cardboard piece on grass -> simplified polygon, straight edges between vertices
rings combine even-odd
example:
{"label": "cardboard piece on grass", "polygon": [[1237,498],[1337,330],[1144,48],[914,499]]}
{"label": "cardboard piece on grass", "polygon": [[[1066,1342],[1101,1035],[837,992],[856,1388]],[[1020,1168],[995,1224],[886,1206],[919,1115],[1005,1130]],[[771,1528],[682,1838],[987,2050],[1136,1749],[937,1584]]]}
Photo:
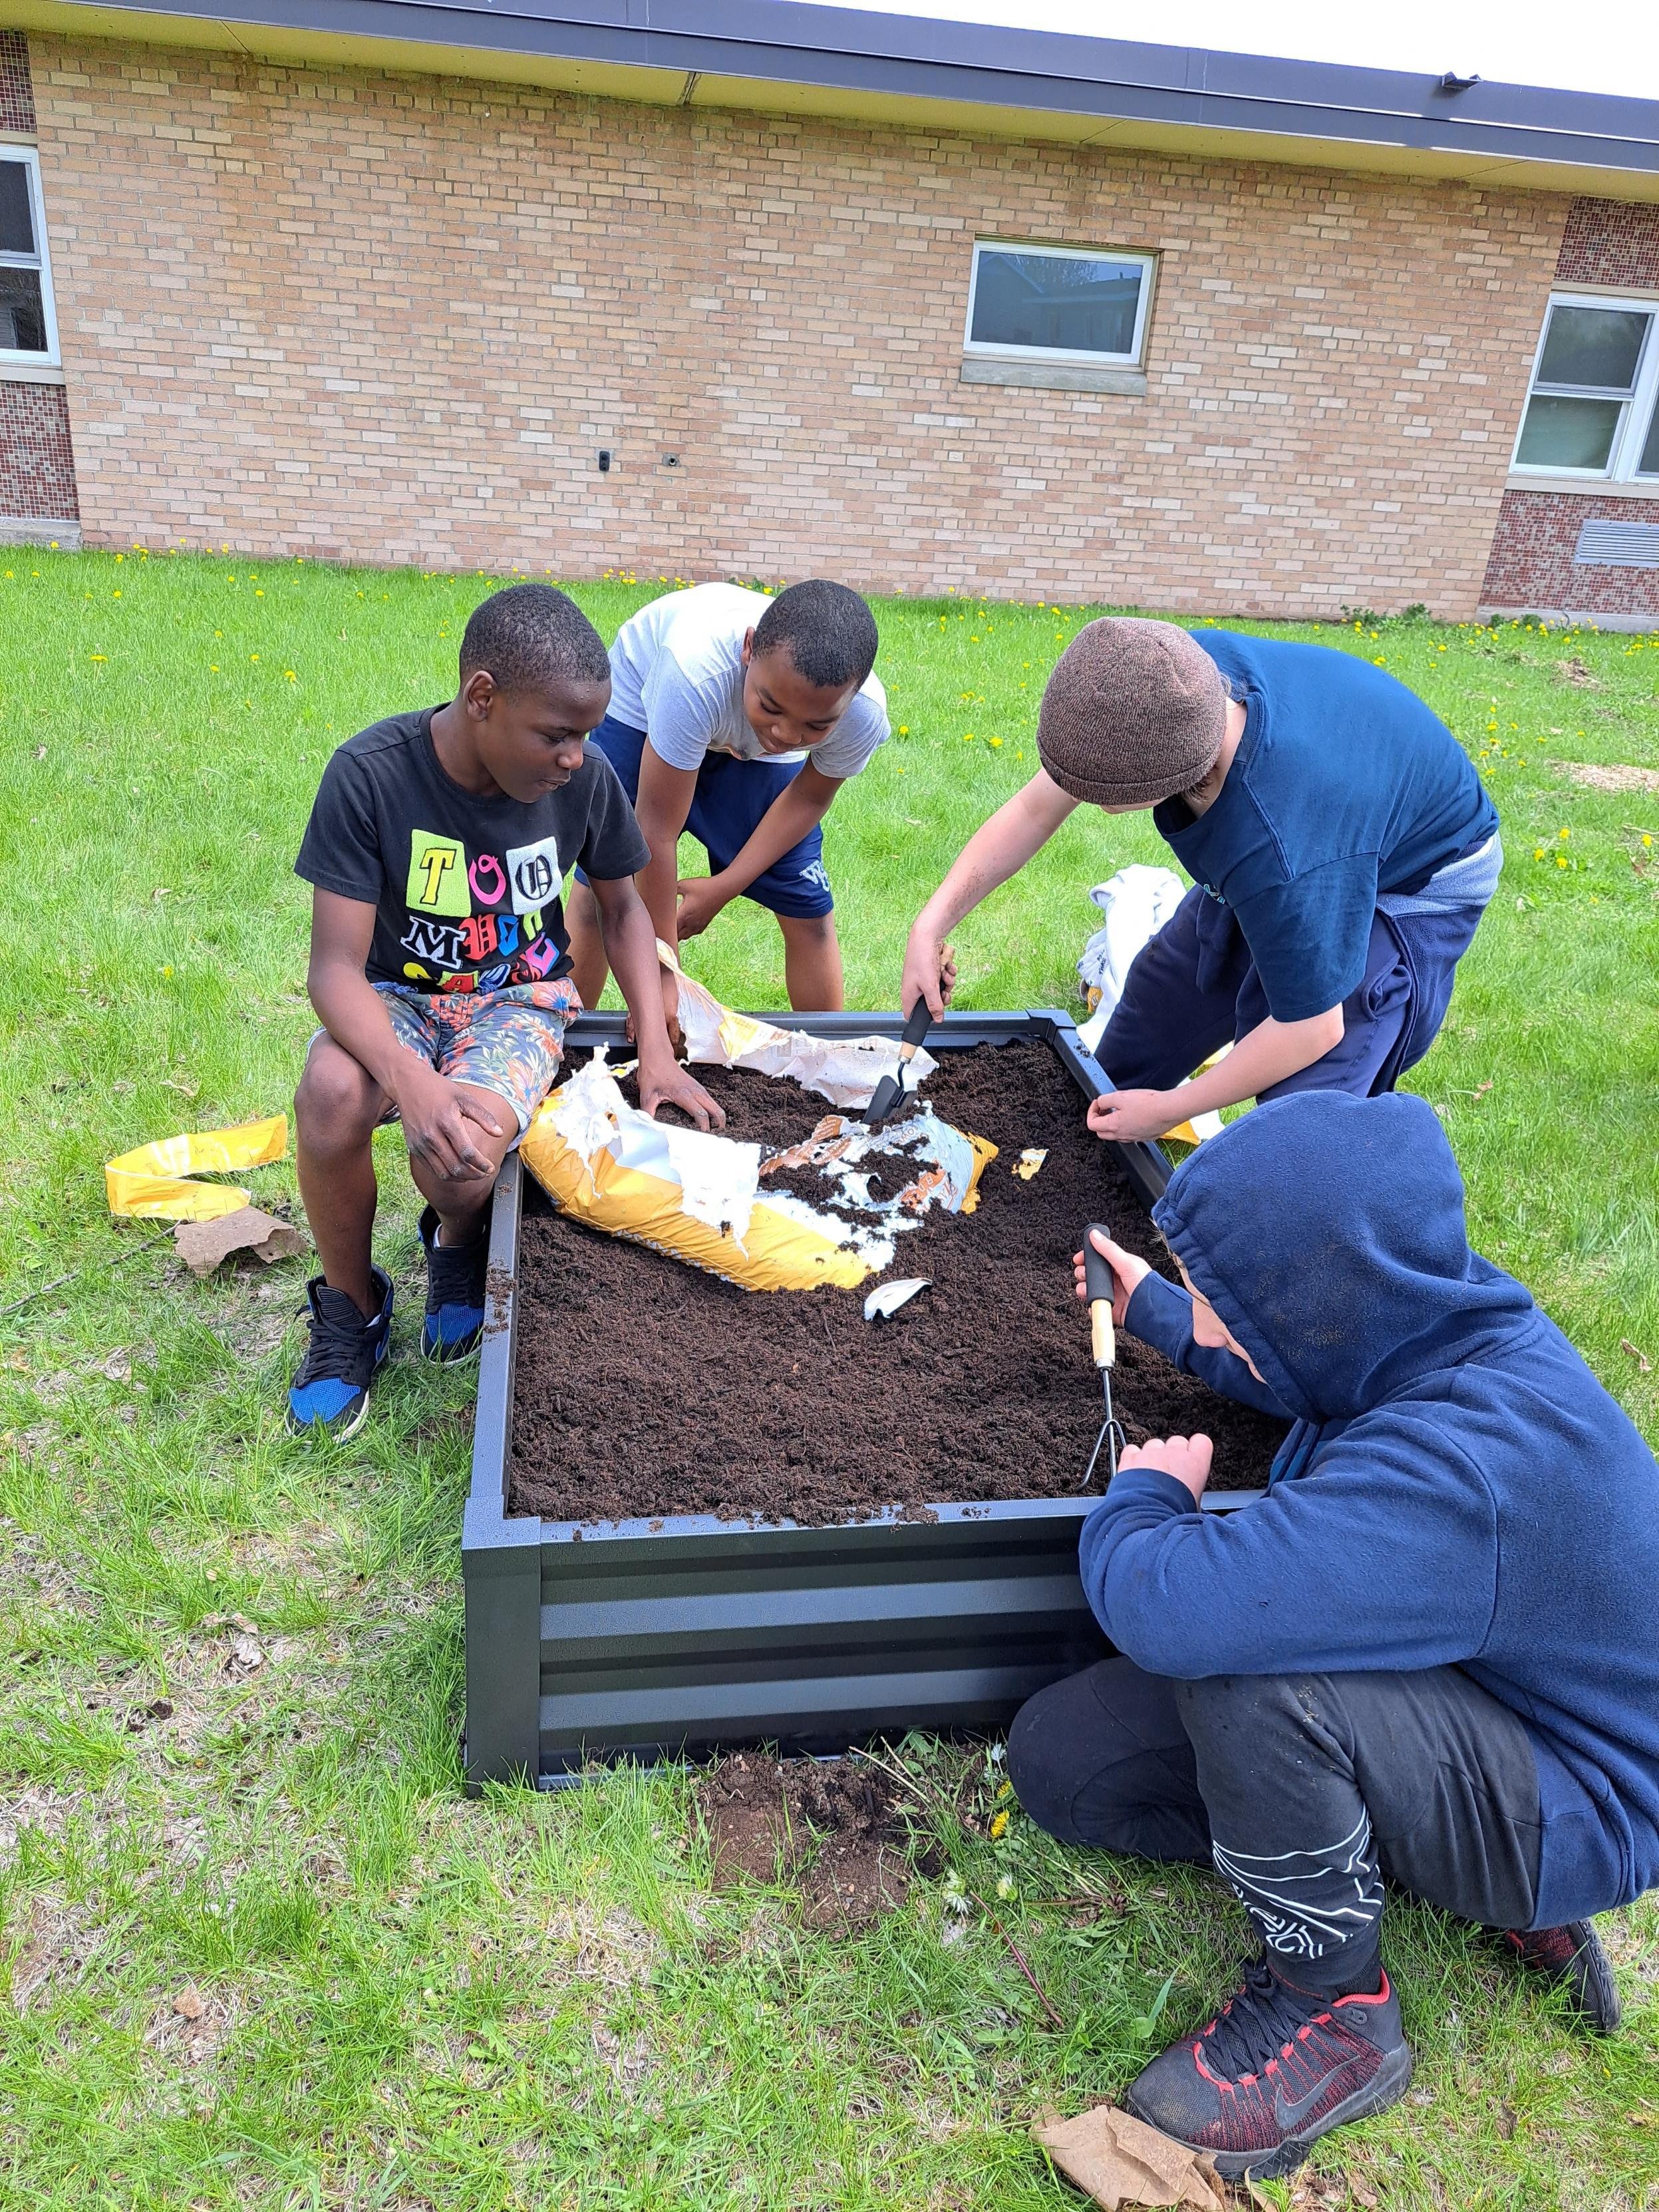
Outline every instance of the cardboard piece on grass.
{"label": "cardboard piece on grass", "polygon": [[268,1266],[282,1259],[301,1256],[307,1249],[306,1239],[295,1227],[246,1204],[235,1212],[210,1220],[180,1222],[173,1232],[177,1250],[198,1278],[210,1274],[234,1254],[246,1252]]}
{"label": "cardboard piece on grass", "polygon": [[112,1215],[203,1222],[233,1214],[249,1204],[249,1192],[234,1187],[189,1181],[198,1174],[236,1171],[283,1159],[288,1150],[288,1118],[281,1115],[235,1127],[176,1135],[138,1146],[106,1163],[106,1194]]}
{"label": "cardboard piece on grass", "polygon": [[1188,2207],[1194,2212],[1222,2212],[1225,2201],[1212,2161],[1112,2106],[1103,2106],[1066,2121],[1045,2113],[1032,2125],[1031,2135],[1069,2180],[1109,2212],[1122,2205],[1149,2208]]}

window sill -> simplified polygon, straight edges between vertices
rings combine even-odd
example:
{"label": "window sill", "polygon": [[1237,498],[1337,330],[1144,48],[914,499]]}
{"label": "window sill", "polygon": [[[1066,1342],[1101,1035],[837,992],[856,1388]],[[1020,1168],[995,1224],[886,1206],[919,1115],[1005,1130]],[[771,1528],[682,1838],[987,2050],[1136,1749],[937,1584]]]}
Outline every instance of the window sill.
{"label": "window sill", "polygon": [[1587,497],[1659,501],[1659,478],[1638,482],[1587,478],[1573,475],[1555,475],[1544,472],[1512,471],[1506,479],[1505,489],[1554,495],[1567,494]]}
{"label": "window sill", "polygon": [[1145,396],[1148,385],[1145,370],[1127,368],[1092,367],[998,359],[971,355],[962,360],[959,380],[964,384],[981,384],[1064,391],[1105,392],[1133,397]]}
{"label": "window sill", "polygon": [[64,372],[58,367],[41,366],[0,362],[0,382],[25,383],[64,386],[66,381]]}

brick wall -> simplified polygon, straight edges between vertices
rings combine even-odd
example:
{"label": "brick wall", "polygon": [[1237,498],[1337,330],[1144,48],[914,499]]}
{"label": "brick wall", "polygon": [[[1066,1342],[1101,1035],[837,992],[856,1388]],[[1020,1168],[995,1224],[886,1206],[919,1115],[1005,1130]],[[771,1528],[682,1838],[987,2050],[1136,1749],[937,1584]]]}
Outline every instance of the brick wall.
{"label": "brick wall", "polygon": [[1659,206],[1581,198],[1573,200],[1567,214],[1555,275],[1558,283],[1618,286],[1640,290],[1659,288]]}
{"label": "brick wall", "polygon": [[1513,612],[1568,612],[1583,617],[1650,617],[1659,629],[1659,567],[1646,568],[1574,562],[1574,550],[1581,527],[1586,520],[1605,519],[1627,523],[1659,524],[1659,496],[1652,500],[1510,490],[1506,493],[1481,597],[1486,607]]}
{"label": "brick wall", "polygon": [[[1557,259],[1562,197],[574,98],[449,82],[35,36],[34,84],[84,520],[92,542],[203,543],[466,568],[510,562],[580,575],[616,564],[699,576],[834,571],[870,586],[1092,596],[1188,609],[1329,614],[1345,601],[1470,613],[1484,569],[1541,301]],[[1144,398],[959,383],[970,245],[975,234],[1152,247],[1162,257]]]}
{"label": "brick wall", "polygon": [[[1593,490],[1562,492],[1506,490],[1480,598],[1484,608],[1510,611],[1567,611],[1588,617],[1653,617],[1659,627],[1659,570],[1575,562],[1573,550],[1583,521],[1605,518],[1631,522],[1659,522],[1659,496],[1651,501],[1598,495]],[[1611,286],[1651,292],[1659,289],[1659,206],[1578,197],[1568,208],[1555,272],[1556,284]]]}
{"label": "brick wall", "polygon": [[21,31],[0,28],[0,131],[33,135],[36,123],[27,40]]}
{"label": "brick wall", "polygon": [[45,384],[0,382],[0,520],[74,520],[79,512],[68,410],[64,387]]}

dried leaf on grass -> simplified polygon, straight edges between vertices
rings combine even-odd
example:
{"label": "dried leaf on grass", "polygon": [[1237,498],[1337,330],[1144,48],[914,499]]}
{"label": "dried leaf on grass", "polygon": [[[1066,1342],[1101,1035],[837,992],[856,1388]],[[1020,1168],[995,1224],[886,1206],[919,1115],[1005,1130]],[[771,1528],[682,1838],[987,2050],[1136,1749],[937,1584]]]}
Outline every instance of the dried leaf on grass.
{"label": "dried leaf on grass", "polygon": [[1108,2212],[1117,2212],[1117,2207],[1193,2207],[1193,2212],[1221,2212],[1225,2202],[1212,2161],[1112,2106],[1103,2106],[1067,2121],[1045,2114],[1032,2125],[1031,2135],[1066,2177]]}
{"label": "dried leaf on grass", "polygon": [[173,2011],[185,2021],[195,2021],[200,2020],[207,2011],[207,2002],[200,1991],[193,1986],[187,1986],[178,1993],[173,2000]]}
{"label": "dried leaf on grass", "polygon": [[1620,1349],[1637,1362],[1638,1371],[1644,1373],[1651,1371],[1651,1361],[1629,1338],[1621,1338],[1620,1341]]}
{"label": "dried leaf on grass", "polygon": [[235,1253],[246,1252],[268,1266],[281,1259],[300,1256],[307,1250],[306,1239],[296,1228],[250,1206],[211,1220],[179,1223],[173,1232],[177,1250],[195,1275],[204,1278]]}

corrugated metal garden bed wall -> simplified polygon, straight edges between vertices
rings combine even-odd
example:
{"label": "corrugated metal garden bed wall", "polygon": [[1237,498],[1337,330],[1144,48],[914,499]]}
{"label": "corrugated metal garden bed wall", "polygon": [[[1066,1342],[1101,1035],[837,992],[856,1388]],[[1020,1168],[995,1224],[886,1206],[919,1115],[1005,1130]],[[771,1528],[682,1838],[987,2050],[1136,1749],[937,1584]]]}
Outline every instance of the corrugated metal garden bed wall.
{"label": "corrugated metal garden bed wall", "polygon": [[[908,1729],[986,1730],[1004,1725],[1030,1694],[1108,1650],[1084,1599],[1076,1566],[1079,1528],[1098,1498],[939,1503],[930,1519],[884,1515],[826,1528],[690,1516],[604,1522],[553,1522],[507,1514],[515,1371],[519,1231],[524,1212],[550,1209],[512,1154],[493,1195],[489,1308],[481,1365],[471,1485],[464,1519],[467,1784],[514,1779],[556,1787],[593,1759],[679,1758],[740,1742],[773,1742],[787,1752],[829,1752]],[[1050,1042],[1087,1098],[1109,1087],[1063,1013],[951,1014],[928,1038],[933,1051],[1029,1039]],[[1155,1145],[1121,1148],[1131,1184],[1148,1209],[1168,1181],[1169,1164]],[[899,1016],[783,1017],[817,1035],[898,1034]],[[582,1016],[568,1034],[572,1047],[623,1040],[621,1017]],[[1259,1493],[1231,1492],[1205,1502],[1224,1510]],[[605,1378],[572,1376],[592,1389],[599,1419]]]}

